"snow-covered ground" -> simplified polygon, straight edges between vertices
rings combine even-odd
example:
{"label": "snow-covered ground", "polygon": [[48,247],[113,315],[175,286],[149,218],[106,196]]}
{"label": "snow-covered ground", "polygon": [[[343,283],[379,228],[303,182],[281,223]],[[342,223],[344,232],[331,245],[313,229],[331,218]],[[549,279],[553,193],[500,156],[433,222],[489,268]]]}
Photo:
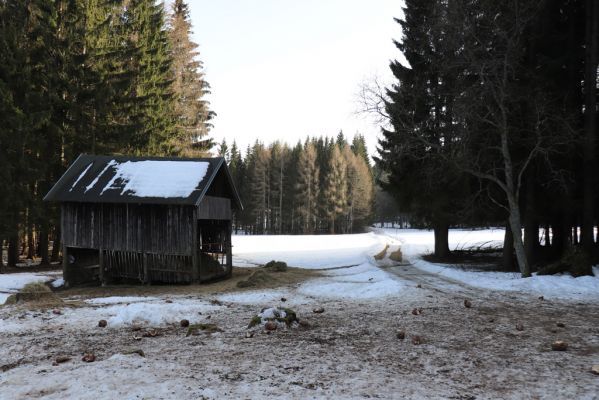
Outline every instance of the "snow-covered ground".
{"label": "snow-covered ground", "polygon": [[[521,279],[515,274],[469,271],[424,261],[419,256],[433,250],[432,231],[378,229],[368,234],[325,236],[234,236],[234,265],[256,266],[274,259],[287,262],[290,266],[320,270],[320,277],[292,285],[271,289],[230,291],[225,293],[198,294],[192,285],[187,293],[167,296],[157,292],[106,297],[69,295],[69,290],[60,293],[66,306],[54,310],[29,310],[18,305],[0,307],[0,399],[52,399],[289,398],[597,398],[599,380],[588,372],[591,364],[599,364],[599,340],[595,332],[599,319],[595,309],[599,298],[599,277],[572,278],[567,275]],[[307,325],[266,334],[261,327],[247,329],[249,320],[266,307],[291,307]],[[469,231],[452,229],[450,236],[451,247],[495,246],[503,240],[503,229]],[[0,274],[0,292],[14,292],[29,282],[60,278],[54,274]],[[224,331],[187,336],[187,329],[178,325],[183,318],[193,323],[214,323]],[[387,255],[400,247],[408,264],[399,266],[387,258],[379,262],[373,258],[388,246]],[[550,343],[559,338],[572,344],[568,352],[549,352]],[[81,362],[83,353],[95,353],[96,362]],[[52,361],[63,355],[72,359],[53,367]],[[472,302],[472,309],[462,306],[466,295]],[[423,344],[413,344],[414,335],[422,336]],[[398,339],[397,330],[406,331],[406,340]],[[107,328],[97,327],[100,319],[107,320]],[[317,307],[324,307],[324,313],[312,313]],[[143,349],[144,357],[130,351]],[[523,331],[514,327],[523,322]]]}
{"label": "snow-covered ground", "polygon": [[[421,270],[458,281],[474,287],[492,290],[509,291],[515,291],[548,298],[555,298],[579,300],[599,300],[599,268],[594,267],[595,277],[589,276],[574,278],[568,274],[545,276],[534,276],[523,280],[518,273],[491,272],[485,271],[467,271],[451,266],[428,262],[420,258],[423,254],[432,253],[434,246],[434,236],[432,231],[405,229],[407,230],[391,229],[375,229],[379,234],[383,234],[399,241],[403,255],[413,266]],[[501,229],[469,230],[451,229],[449,236],[450,249],[460,249],[474,247],[501,247],[505,231]]]}
{"label": "snow-covered ground", "polygon": [[290,266],[302,268],[313,269],[331,268],[361,264],[368,261],[370,257],[384,249],[389,239],[383,236],[372,233],[341,235],[268,235],[260,236],[236,235],[232,237],[234,266],[254,266],[258,264],[264,264],[274,259],[284,261]]}

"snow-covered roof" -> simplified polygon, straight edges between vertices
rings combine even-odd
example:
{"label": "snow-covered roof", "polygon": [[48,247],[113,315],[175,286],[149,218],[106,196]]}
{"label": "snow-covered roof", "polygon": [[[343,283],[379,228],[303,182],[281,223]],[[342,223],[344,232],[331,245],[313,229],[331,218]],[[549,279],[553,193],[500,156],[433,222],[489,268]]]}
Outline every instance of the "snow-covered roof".
{"label": "snow-covered roof", "polygon": [[70,202],[140,203],[163,204],[177,204],[198,205],[219,173],[224,175],[223,179],[229,187],[232,201],[236,205],[240,206],[239,198],[235,189],[223,158],[182,159],[176,158],[137,157],[80,155],[45,197],[45,201]]}

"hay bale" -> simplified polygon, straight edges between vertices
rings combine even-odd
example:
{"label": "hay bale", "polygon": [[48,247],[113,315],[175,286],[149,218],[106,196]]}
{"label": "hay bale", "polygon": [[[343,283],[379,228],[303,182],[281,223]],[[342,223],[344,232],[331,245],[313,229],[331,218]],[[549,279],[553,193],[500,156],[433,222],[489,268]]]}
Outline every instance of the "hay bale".
{"label": "hay bale", "polygon": [[265,264],[263,268],[276,272],[283,272],[287,271],[288,266],[285,262],[272,260],[266,264]]}
{"label": "hay bale", "polygon": [[43,282],[34,282],[26,285],[15,294],[8,297],[4,304],[6,305],[10,305],[22,303],[26,303],[30,305],[34,308],[40,308],[42,309],[59,307],[63,305],[63,301]]}
{"label": "hay bale", "polygon": [[45,283],[39,282],[33,282],[25,285],[19,292],[17,297],[19,301],[38,301],[49,298],[56,297],[51,290]]}

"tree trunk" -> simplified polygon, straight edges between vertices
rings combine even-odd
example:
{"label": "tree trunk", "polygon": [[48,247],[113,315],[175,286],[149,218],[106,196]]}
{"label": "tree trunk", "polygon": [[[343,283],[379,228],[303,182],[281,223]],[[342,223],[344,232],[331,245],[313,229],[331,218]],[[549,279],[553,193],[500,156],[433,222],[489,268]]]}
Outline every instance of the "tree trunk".
{"label": "tree trunk", "polygon": [[585,66],[584,83],[585,105],[585,132],[583,150],[583,201],[581,239],[582,245],[587,254],[593,254],[594,245],[595,205],[596,185],[597,187],[595,176],[596,172],[597,118],[597,70],[599,46],[599,3],[595,0],[586,0],[585,5],[586,26],[585,35]]}
{"label": "tree trunk", "polygon": [[569,237],[566,226],[565,221],[565,215],[559,215],[555,222],[552,225],[553,238],[552,243],[553,254],[556,258],[560,258],[567,247]]}
{"label": "tree trunk", "polygon": [[549,224],[545,224],[544,227],[544,245],[545,247],[549,247],[552,245],[551,228]]}
{"label": "tree trunk", "polygon": [[534,265],[537,260],[537,252],[539,245],[539,226],[534,220],[530,220],[526,218],[524,229],[524,245],[526,257],[528,261],[529,265]]}
{"label": "tree trunk", "polygon": [[525,182],[525,203],[526,201],[524,220],[524,244],[525,252],[529,265],[534,265],[536,262],[536,256],[538,248],[539,236],[539,226],[536,220],[535,211],[535,189],[534,185],[535,179],[535,173],[533,168],[529,168],[526,172],[527,178]]}
{"label": "tree trunk", "polygon": [[27,253],[26,258],[29,259],[33,260],[33,259],[35,255],[35,247],[34,230],[32,222],[28,222],[27,231]]}
{"label": "tree trunk", "polygon": [[54,233],[53,241],[53,245],[52,249],[51,258],[50,257],[51,262],[57,262],[59,261],[59,257],[61,245],[61,234],[60,232],[57,228]]}
{"label": "tree trunk", "polygon": [[3,254],[4,256],[4,238],[3,240],[0,236],[0,273],[2,273],[4,269]]}
{"label": "tree trunk", "polygon": [[509,223],[507,223],[505,231],[503,249],[502,259],[503,263],[503,267],[505,271],[513,272],[516,268],[515,269],[513,254],[514,256],[514,243],[513,234]]}
{"label": "tree trunk", "polygon": [[522,277],[530,277],[531,275],[529,264],[527,260],[522,238],[522,232],[521,217],[519,205],[519,194],[520,190],[519,183],[514,182],[514,168],[508,140],[508,127],[506,111],[504,107],[501,107],[502,115],[503,128],[501,132],[501,149],[503,158],[505,183],[503,187],[508,201],[509,221],[512,230],[514,241],[514,248],[519,269],[521,273]]}
{"label": "tree trunk", "polygon": [[19,259],[19,240],[18,235],[14,235],[9,238],[8,253],[8,264],[7,262],[8,267],[16,267],[17,264]]}
{"label": "tree trunk", "polygon": [[38,245],[38,253],[41,259],[41,265],[49,265],[49,260],[48,237],[48,224],[45,219],[40,227]]}
{"label": "tree trunk", "polygon": [[507,193],[508,197],[509,209],[510,214],[509,221],[513,236],[514,248],[519,269],[522,277],[530,277],[531,275],[530,267],[527,259],[522,238],[522,229],[520,212],[518,204],[515,198],[511,193]]}
{"label": "tree trunk", "polygon": [[449,225],[444,223],[438,223],[433,226],[435,243],[434,246],[434,256],[438,258],[445,258],[449,256],[450,252],[448,242],[448,235]]}

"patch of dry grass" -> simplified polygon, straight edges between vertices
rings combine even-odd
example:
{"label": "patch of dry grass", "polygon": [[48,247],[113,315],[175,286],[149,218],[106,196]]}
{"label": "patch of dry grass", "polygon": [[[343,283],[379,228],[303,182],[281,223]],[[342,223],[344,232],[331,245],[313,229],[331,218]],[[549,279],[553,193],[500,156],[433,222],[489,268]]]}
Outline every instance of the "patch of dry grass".
{"label": "patch of dry grass", "polygon": [[389,258],[394,261],[397,262],[402,262],[403,260],[403,256],[400,248],[395,251],[390,253]]}
{"label": "patch of dry grass", "polygon": [[[237,286],[238,282],[247,280],[258,268],[234,267],[231,278],[208,283],[185,285],[116,285],[85,287],[84,286],[68,288],[59,292],[62,298],[81,296],[85,298],[94,297],[119,296],[187,295],[213,295],[243,290]],[[272,279],[263,280],[259,285],[247,288],[251,289],[274,288],[299,283],[309,279],[321,276],[319,271],[288,267],[287,271],[283,272],[268,273]]]}
{"label": "patch of dry grass", "polygon": [[387,251],[390,245],[386,244],[385,248],[380,252],[375,255],[374,254],[374,259],[378,261],[382,260],[385,258]]}

